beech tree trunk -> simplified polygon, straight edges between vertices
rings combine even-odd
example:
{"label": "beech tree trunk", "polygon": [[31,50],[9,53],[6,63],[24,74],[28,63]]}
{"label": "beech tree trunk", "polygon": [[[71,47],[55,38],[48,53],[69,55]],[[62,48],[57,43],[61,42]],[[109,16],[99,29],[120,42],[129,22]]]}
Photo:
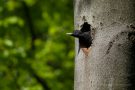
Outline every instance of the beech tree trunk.
{"label": "beech tree trunk", "polygon": [[75,79],[74,90],[135,90],[135,0],[75,0],[74,3],[75,30],[80,29],[80,26],[84,23],[82,22],[87,21],[93,27],[92,32],[94,32],[93,38],[93,43],[90,50],[87,57],[84,53],[80,48],[80,52],[78,54],[78,40],[76,40],[76,49],[75,70]]}

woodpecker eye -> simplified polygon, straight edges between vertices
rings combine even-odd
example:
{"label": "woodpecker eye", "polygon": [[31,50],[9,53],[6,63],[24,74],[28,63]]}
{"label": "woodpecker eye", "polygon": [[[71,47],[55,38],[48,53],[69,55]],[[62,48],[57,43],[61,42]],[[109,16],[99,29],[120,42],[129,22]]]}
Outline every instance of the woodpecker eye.
{"label": "woodpecker eye", "polygon": [[80,30],[74,30],[73,34],[75,35],[79,35],[81,33]]}

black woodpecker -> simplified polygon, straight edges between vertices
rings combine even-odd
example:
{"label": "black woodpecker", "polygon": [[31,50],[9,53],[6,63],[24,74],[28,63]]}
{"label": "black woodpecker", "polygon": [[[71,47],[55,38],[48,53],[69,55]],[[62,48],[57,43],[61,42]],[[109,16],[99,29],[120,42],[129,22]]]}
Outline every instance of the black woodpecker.
{"label": "black woodpecker", "polygon": [[[86,22],[84,22],[84,24],[80,27],[83,27],[79,30],[74,30],[73,33],[66,33],[69,35],[75,37],[79,39],[79,49],[80,51],[80,48],[89,48],[90,47],[92,43],[91,30],[91,25]],[[78,51],[78,52],[79,52],[79,51]]]}

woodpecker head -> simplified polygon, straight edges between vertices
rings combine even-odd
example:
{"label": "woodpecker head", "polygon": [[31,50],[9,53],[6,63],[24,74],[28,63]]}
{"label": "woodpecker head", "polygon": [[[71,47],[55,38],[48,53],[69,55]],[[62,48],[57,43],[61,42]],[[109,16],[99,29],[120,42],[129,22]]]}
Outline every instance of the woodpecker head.
{"label": "woodpecker head", "polygon": [[91,26],[92,25],[88,24],[88,22],[84,22],[81,26],[81,29],[79,30],[74,30],[73,33],[67,33],[68,35],[79,38],[79,37],[83,35],[84,32],[88,32],[88,34],[91,30]]}
{"label": "woodpecker head", "polygon": [[82,32],[79,30],[74,30],[73,33],[65,33],[68,35],[79,38],[79,37]]}

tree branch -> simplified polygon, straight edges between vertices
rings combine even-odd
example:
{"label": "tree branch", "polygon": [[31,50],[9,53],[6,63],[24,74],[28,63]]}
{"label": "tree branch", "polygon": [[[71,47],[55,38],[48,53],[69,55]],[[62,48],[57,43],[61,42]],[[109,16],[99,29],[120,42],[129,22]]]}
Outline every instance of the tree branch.
{"label": "tree branch", "polygon": [[[23,8],[25,16],[26,21],[28,25],[31,37],[31,50],[30,48],[31,52],[31,54],[30,52],[31,56],[34,56],[35,52],[34,54],[35,48],[35,47],[34,43],[36,39],[36,36],[34,28],[32,21],[31,14],[30,16],[30,11],[28,7],[24,1],[22,1]],[[28,65],[27,65],[29,69],[28,71],[30,71],[31,75],[40,83],[45,90],[50,90],[50,88],[47,84],[47,83],[42,77],[38,76],[34,70]]]}

